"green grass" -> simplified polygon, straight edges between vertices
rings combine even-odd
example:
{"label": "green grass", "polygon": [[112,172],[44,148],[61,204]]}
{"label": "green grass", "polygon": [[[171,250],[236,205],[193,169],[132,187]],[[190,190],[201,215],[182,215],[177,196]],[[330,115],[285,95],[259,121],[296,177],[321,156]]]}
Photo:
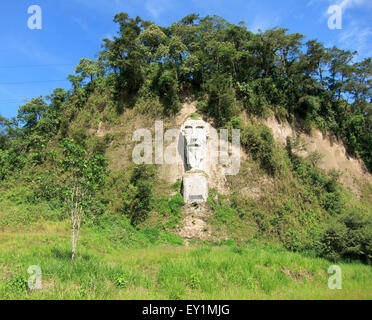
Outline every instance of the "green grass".
{"label": "green grass", "polygon": [[[333,264],[327,260],[303,254],[290,252],[279,246],[259,244],[252,236],[246,242],[240,241],[244,232],[248,233],[249,228],[238,228],[239,216],[226,209],[216,210],[216,220],[236,234],[241,232],[238,237],[212,244],[193,240],[188,247],[184,246],[182,239],[165,231],[160,227],[148,225],[138,230],[132,226],[124,216],[107,214],[83,226],[76,259],[71,263],[70,256],[71,245],[69,221],[64,219],[61,209],[51,203],[34,199],[31,191],[24,189],[18,191],[9,189],[0,194],[0,299],[372,299],[372,267],[354,262],[337,263],[342,269],[343,282],[342,290],[329,290],[327,269]],[[28,266],[37,265],[42,268],[43,290],[27,290]],[[158,203],[159,211],[166,212],[167,216],[176,217],[182,202],[175,196]]]}
{"label": "green grass", "polygon": [[[78,247],[78,253],[75,262],[70,262],[70,241],[67,223],[55,222],[41,232],[7,233],[0,233],[0,299],[372,299],[372,270],[370,266],[357,263],[338,263],[342,270],[343,284],[342,290],[329,290],[327,269],[332,263],[324,259],[308,257],[297,253],[288,252],[280,247],[249,244],[240,247],[204,246],[190,247],[170,245],[159,245],[142,248],[128,247],[97,232],[89,229],[83,231]],[[43,289],[31,291],[25,288],[25,282],[28,278],[27,270],[30,265],[41,266]]]}

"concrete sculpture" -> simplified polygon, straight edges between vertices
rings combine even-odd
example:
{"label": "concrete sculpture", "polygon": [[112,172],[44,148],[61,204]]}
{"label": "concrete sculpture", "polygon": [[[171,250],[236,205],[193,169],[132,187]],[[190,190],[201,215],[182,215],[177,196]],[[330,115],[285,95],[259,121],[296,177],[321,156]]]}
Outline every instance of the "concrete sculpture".
{"label": "concrete sculpture", "polygon": [[206,123],[202,120],[187,120],[183,125],[181,131],[184,141],[184,159],[185,173],[183,176],[183,196],[186,203],[201,203],[206,201],[208,196],[208,184],[206,170],[208,128]]}

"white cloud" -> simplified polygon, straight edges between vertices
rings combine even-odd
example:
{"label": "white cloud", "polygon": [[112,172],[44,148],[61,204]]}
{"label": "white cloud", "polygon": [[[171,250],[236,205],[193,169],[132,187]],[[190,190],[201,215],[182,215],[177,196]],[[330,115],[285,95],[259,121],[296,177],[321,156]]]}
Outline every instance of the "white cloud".
{"label": "white cloud", "polygon": [[[328,3],[328,5],[326,9],[325,10],[325,14],[327,14],[328,6],[335,5],[337,5],[341,7],[344,13],[345,12],[347,8],[348,9],[353,7],[364,6],[372,7],[372,2],[369,1],[371,0],[311,0],[306,4],[309,6],[317,5],[319,4],[324,5],[322,4]],[[324,11],[323,14],[324,16]]]}
{"label": "white cloud", "polygon": [[145,4],[145,8],[154,19],[155,19],[159,18],[161,14],[170,9],[171,5],[171,1],[169,0],[147,0]]}
{"label": "white cloud", "polygon": [[79,18],[75,16],[71,16],[72,21],[79,25],[84,31],[88,31],[88,26],[86,22],[82,19]]}
{"label": "white cloud", "polygon": [[371,2],[364,0],[339,0],[335,2],[342,8],[343,15],[348,19],[344,19],[343,28],[338,38],[338,41],[342,46],[347,48],[352,51],[358,51],[359,57],[372,56],[372,50],[370,46],[370,41],[372,37],[372,29],[366,21],[361,20],[357,15],[350,13],[346,16],[345,14],[347,10],[352,8],[370,6]]}
{"label": "white cloud", "polygon": [[278,15],[274,17],[272,16],[268,16],[256,15],[253,20],[253,22],[248,24],[248,29],[254,32],[258,32],[259,28],[263,31],[264,31],[268,29],[273,28],[279,25],[281,20]]}
{"label": "white cloud", "polygon": [[335,4],[338,4],[343,10],[347,10],[345,9],[355,6],[359,6],[365,3],[365,0],[340,0]]}
{"label": "white cloud", "polygon": [[[329,18],[328,9],[329,5],[339,5],[342,9],[343,15],[342,30],[339,30],[335,40],[339,43],[340,47],[353,51],[358,51],[360,59],[361,58],[372,55],[372,49],[370,45],[372,34],[372,28],[368,22],[360,18],[360,16],[351,9],[368,10],[372,9],[372,1],[368,0],[312,0],[307,3],[307,5],[311,6],[315,5],[323,7],[322,11],[321,20],[325,20]],[[336,31],[334,31],[336,35]]]}
{"label": "white cloud", "polygon": [[358,51],[360,57],[365,57],[372,56],[372,49],[370,45],[370,40],[372,37],[372,28],[359,25],[355,20],[350,23],[349,28],[344,29],[340,35],[338,40],[340,44],[344,47],[346,47],[353,51],[355,50]]}

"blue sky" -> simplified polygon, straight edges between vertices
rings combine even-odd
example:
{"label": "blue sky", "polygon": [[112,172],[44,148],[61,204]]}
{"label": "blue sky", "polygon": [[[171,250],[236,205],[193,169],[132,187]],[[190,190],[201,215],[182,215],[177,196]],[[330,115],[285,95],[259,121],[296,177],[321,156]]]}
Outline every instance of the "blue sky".
{"label": "blue sky", "polygon": [[[0,48],[0,115],[8,117],[16,116],[18,107],[24,103],[24,99],[50,94],[55,87],[71,88],[66,75],[74,73],[74,69],[80,58],[94,58],[101,45],[102,38],[114,36],[118,28],[113,21],[114,14],[125,11],[132,17],[138,16],[161,25],[168,25],[190,13],[198,13],[202,16],[217,14],[233,23],[244,21],[251,31],[264,30],[277,26],[289,28],[289,32],[298,32],[306,35],[308,39],[317,39],[327,46],[335,45],[343,49],[358,50],[361,58],[372,56],[372,0],[197,0],[69,0],[18,0],[2,2],[0,25],[2,44]],[[327,8],[335,4],[340,5],[343,10],[341,30],[329,30]],[[30,30],[26,24],[30,15],[26,11],[30,5],[39,5],[42,10],[42,30]]]}

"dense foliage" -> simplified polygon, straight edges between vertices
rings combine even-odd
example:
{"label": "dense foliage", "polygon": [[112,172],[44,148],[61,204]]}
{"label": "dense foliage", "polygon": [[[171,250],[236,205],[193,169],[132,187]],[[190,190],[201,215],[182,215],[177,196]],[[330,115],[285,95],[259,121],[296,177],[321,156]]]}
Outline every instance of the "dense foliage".
{"label": "dense foliage", "polygon": [[102,96],[102,91],[115,102],[117,112],[121,112],[131,99],[146,98],[159,98],[162,103],[164,115],[178,112],[181,97],[192,93],[204,101],[204,110],[214,116],[219,125],[225,125],[239,110],[238,104],[252,114],[266,116],[272,111],[291,120],[296,116],[302,117],[305,126],[315,125],[322,129],[331,130],[346,141],[350,153],[360,155],[371,170],[372,166],[372,107],[371,100],[372,62],[370,57],[356,63],[356,53],[335,48],[326,48],[315,40],[304,41],[304,36],[297,33],[289,34],[282,28],[254,34],[243,25],[234,25],[216,16],[199,17],[193,13],[168,27],[161,27],[137,17],[132,19],[126,13],[119,13],[114,20],[119,26],[119,34],[112,39],[103,39],[103,48],[97,60],[82,59],[76,69],[76,75],[69,76],[74,88],[68,92],[58,88],[48,98],[49,104],[41,97],[33,99],[20,108],[16,119],[8,120],[0,117],[1,176],[16,166],[20,167],[25,152],[32,151],[34,161],[42,161],[39,152],[51,136],[58,133],[66,135],[69,122],[77,116],[78,110],[91,102],[102,112],[105,107],[105,101],[90,101],[92,95]]}
{"label": "dense foliage", "polygon": [[[261,231],[275,232],[288,248],[295,250],[315,249],[330,256],[354,257],[371,259],[371,228],[358,213],[350,215],[345,211],[340,191],[334,178],[318,171],[291,153],[291,146],[286,154],[276,148],[272,134],[268,128],[256,123],[244,124],[238,115],[242,110],[253,117],[267,117],[272,114],[300,123],[305,130],[313,126],[330,131],[345,141],[349,153],[361,157],[368,168],[372,171],[372,58],[356,61],[356,53],[334,48],[327,48],[315,40],[306,41],[301,33],[288,34],[286,29],[278,28],[254,34],[242,24],[234,25],[217,16],[200,17],[193,13],[165,28],[121,12],[114,17],[120,32],[112,39],[104,39],[97,60],[81,59],[74,75],[69,76],[72,86],[71,90],[55,89],[50,96],[34,98],[19,108],[17,117],[10,119],[0,117],[0,181],[39,180],[38,194],[50,201],[59,197],[55,187],[53,163],[65,155],[70,140],[70,147],[98,163],[103,163],[105,151],[113,138],[110,134],[100,137],[89,135],[89,130],[101,121],[114,125],[127,107],[152,116],[172,116],[179,111],[181,103],[190,96],[198,100],[197,110],[213,117],[219,127],[241,128],[241,144],[266,173],[274,177],[279,173],[288,169],[301,190],[296,211],[290,201],[272,205],[276,218],[240,202],[214,205],[213,210],[226,223],[229,216],[247,216],[249,212]],[[151,211],[160,211],[165,217],[174,216],[168,222],[168,226],[174,226],[179,221],[182,199],[160,197],[154,193],[155,167],[132,167],[121,176],[111,173],[107,178],[107,191],[101,189],[90,201],[93,206],[89,210],[94,213],[110,210],[125,215],[134,227],[145,222]],[[313,224],[324,222],[319,216],[327,214],[332,218],[310,243],[301,242],[296,230],[296,224],[291,225],[286,219],[286,212],[292,213],[305,229],[310,218],[314,218]],[[292,228],[281,228],[284,224]]]}
{"label": "dense foliage", "polygon": [[345,140],[351,153],[360,155],[365,161],[368,167],[372,168],[371,144],[372,140],[372,107],[371,103],[372,59],[368,58],[359,62],[355,61],[356,53],[333,48],[326,48],[320,43],[314,40],[304,42],[304,36],[300,34],[287,34],[285,28],[274,29],[256,34],[249,31],[242,25],[234,25],[216,16],[201,18],[193,13],[168,27],[160,27],[139,18],[133,19],[122,13],[116,16],[115,20],[120,26],[119,35],[112,40],[104,38],[104,48],[99,59],[105,63],[108,72],[114,72],[116,94],[119,98],[138,94],[159,96],[165,105],[164,113],[177,112],[180,98],[184,93],[193,92],[200,97],[207,95],[207,111],[216,118],[218,124],[222,125],[229,121],[236,111],[236,100],[241,101],[248,112],[264,116],[271,110],[277,114],[292,119],[295,114],[305,120],[305,125],[313,125],[330,130]]}

